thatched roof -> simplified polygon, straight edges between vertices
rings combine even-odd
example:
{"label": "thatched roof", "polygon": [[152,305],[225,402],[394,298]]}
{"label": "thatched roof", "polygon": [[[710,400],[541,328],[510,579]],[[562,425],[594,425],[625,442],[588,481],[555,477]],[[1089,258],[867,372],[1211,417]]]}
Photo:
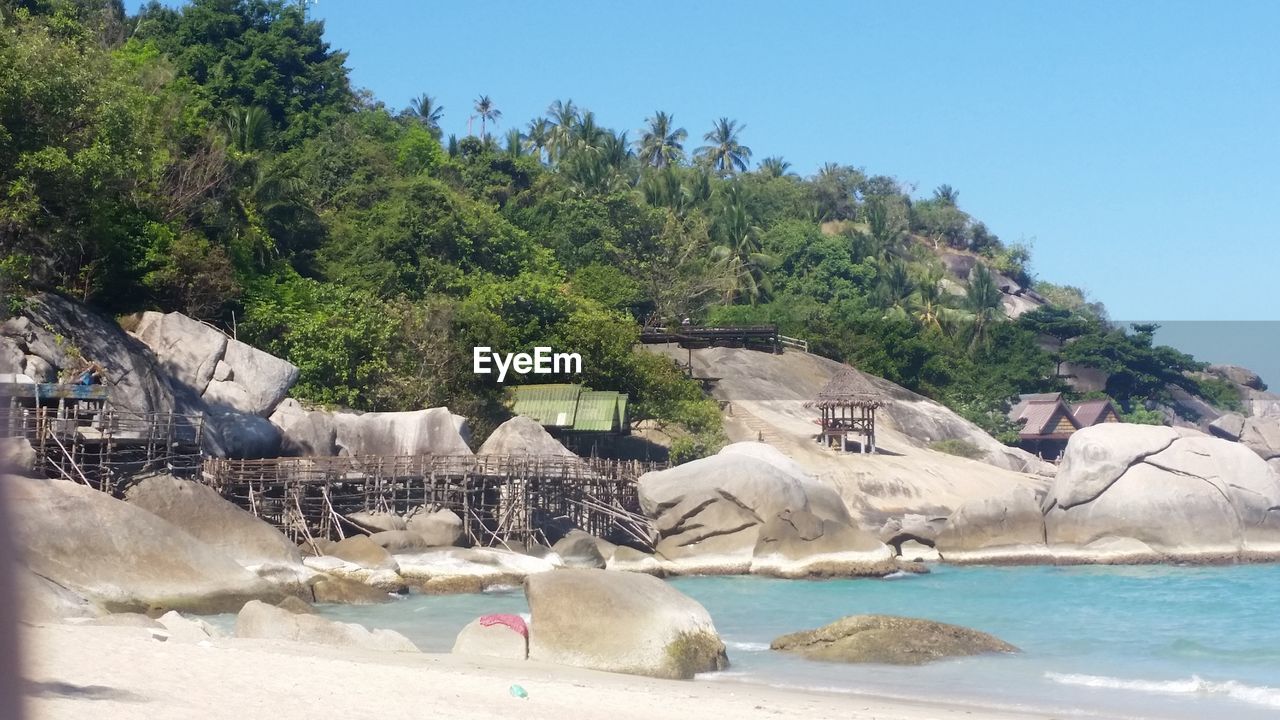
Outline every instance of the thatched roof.
{"label": "thatched roof", "polygon": [[830,381],[819,393],[814,400],[807,402],[804,406],[812,408],[828,408],[844,406],[875,408],[885,405],[888,399],[886,395],[873,387],[867,379],[851,369],[847,369]]}

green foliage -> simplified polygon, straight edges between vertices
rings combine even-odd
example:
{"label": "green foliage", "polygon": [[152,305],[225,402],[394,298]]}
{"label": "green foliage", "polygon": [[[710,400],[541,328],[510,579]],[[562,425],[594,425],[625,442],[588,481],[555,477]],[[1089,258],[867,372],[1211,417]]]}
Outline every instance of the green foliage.
{"label": "green foliage", "polygon": [[1215,407],[1224,410],[1234,412],[1242,412],[1244,408],[1239,387],[1226,379],[1215,377],[1202,377],[1197,380],[1197,394],[1207,400]]}
{"label": "green foliage", "polygon": [[929,445],[930,449],[948,454],[975,460],[983,457],[983,453],[981,449],[969,442],[958,439],[943,439],[945,440],[935,441]]}

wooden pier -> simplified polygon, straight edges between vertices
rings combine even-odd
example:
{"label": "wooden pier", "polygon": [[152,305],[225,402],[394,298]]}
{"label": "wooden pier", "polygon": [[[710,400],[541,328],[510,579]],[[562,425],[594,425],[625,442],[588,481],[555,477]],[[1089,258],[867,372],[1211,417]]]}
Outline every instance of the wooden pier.
{"label": "wooden pier", "polygon": [[420,456],[317,457],[258,460],[207,459],[200,479],[225,497],[278,528],[297,543],[317,538],[337,539],[370,530],[347,518],[358,511],[389,512],[404,516],[421,507],[426,512],[449,508],[462,519],[465,538],[472,544],[484,546],[539,543],[549,544],[574,527],[621,544],[650,550],[655,537],[651,522],[640,513],[635,482],[642,473],[665,466],[661,464],[581,458],[516,455],[508,456],[428,455]]}
{"label": "wooden pier", "polygon": [[106,387],[99,386],[5,383],[0,386],[0,437],[25,438],[35,451],[38,471],[50,477],[71,480],[118,496],[132,477],[149,472],[164,472],[181,477],[194,477],[200,468],[204,416],[175,413],[137,413],[116,409],[110,404]]}

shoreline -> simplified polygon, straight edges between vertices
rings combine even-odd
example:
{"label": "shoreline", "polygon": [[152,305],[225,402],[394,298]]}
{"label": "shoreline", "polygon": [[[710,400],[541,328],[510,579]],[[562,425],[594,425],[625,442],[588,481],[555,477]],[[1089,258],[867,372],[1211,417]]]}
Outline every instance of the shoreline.
{"label": "shoreline", "polygon": [[[899,699],[853,692],[799,690],[754,683],[704,679],[677,681],[608,673],[543,663],[425,653],[381,653],[279,641],[220,639],[198,644],[156,640],[143,628],[63,625],[22,626],[29,717],[37,720],[83,717],[91,712],[97,720],[152,719],[156,717],[218,718],[381,716],[482,718],[520,717],[530,720],[562,720],[567,717],[593,717],[685,720],[696,714],[735,717],[802,718],[809,720],[964,718],[971,720],[1049,719],[1063,713]],[[529,698],[512,697],[511,685],[523,686]]]}

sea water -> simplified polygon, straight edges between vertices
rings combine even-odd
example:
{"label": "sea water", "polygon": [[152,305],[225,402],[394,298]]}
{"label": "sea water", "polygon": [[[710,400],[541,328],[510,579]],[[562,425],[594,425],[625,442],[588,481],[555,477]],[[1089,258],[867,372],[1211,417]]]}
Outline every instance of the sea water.
{"label": "sea water", "polygon": [[[1280,564],[1224,567],[1114,566],[1032,567],[936,567],[931,574],[872,579],[805,581],[742,577],[675,578],[670,584],[706,606],[728,647],[731,669],[702,676],[708,680],[1049,711],[1064,715],[1169,718],[1280,718]],[[850,614],[892,614],[953,623],[989,632],[1021,648],[1020,654],[971,657],[912,667],[815,662],[767,649],[771,640],[781,634],[816,627]],[[476,595],[414,596],[381,606],[326,606],[321,611],[330,618],[395,629],[429,652],[448,652],[459,629],[482,613],[528,613],[522,592],[514,589]]]}

